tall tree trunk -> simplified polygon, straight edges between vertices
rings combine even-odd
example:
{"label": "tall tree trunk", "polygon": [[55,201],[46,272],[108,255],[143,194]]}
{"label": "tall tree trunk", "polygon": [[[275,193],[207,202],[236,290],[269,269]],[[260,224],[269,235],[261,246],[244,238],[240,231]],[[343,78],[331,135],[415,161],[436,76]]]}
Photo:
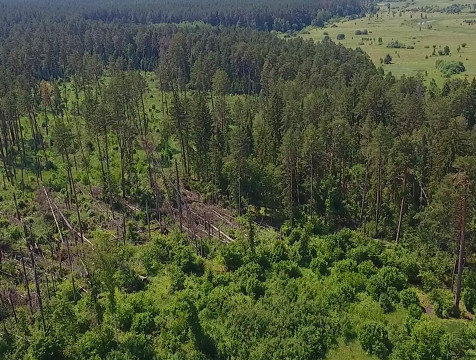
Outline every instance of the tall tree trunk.
{"label": "tall tree trunk", "polygon": [[378,236],[378,228],[380,215],[381,197],[381,165],[379,160],[378,169],[377,190],[376,197],[376,201],[375,222],[375,236]]}
{"label": "tall tree trunk", "polygon": [[177,204],[179,212],[179,217],[180,231],[183,232],[182,215],[182,204],[180,192],[180,183],[179,178],[178,167],[176,159],[175,160],[175,164],[176,182],[176,186]]}
{"label": "tall tree trunk", "polygon": [[401,229],[402,221],[404,210],[405,201],[406,181],[406,175],[404,175],[403,182],[403,192],[400,207],[399,217],[397,229],[395,242],[398,243],[400,238],[401,233]]}
{"label": "tall tree trunk", "polygon": [[70,181],[70,185],[73,197],[75,202],[76,212],[77,215],[80,232],[80,237],[81,243],[84,243],[83,230],[83,229],[80,212],[79,208],[79,204],[77,196],[76,188],[72,174],[71,166],[68,154],[66,154],[67,165],[68,177]]}
{"label": "tall tree trunk", "polygon": [[20,259],[22,267],[25,284],[27,292],[28,302],[30,311],[33,315],[33,309],[31,295],[29,285],[28,277],[26,271],[26,269],[22,252],[20,252]]}
{"label": "tall tree trunk", "polygon": [[43,308],[43,306],[38,277],[37,271],[36,264],[33,253],[30,247],[30,258],[32,263],[34,278],[34,280],[36,291],[38,305],[40,312],[43,328],[43,329],[46,333],[46,326]]}
{"label": "tall tree trunk", "polygon": [[359,222],[362,227],[364,220],[365,207],[367,192],[368,170],[368,165],[369,167],[368,160],[366,163],[365,174],[364,183],[362,189],[362,196],[360,214],[360,218]]}
{"label": "tall tree trunk", "polygon": [[468,188],[467,180],[465,180],[464,188],[462,198],[462,202],[461,223],[459,247],[458,260],[458,271],[457,276],[456,289],[454,301],[454,313],[456,316],[459,315],[459,305],[461,293],[462,281],[462,276],[464,264],[465,244],[465,229],[466,223],[467,201],[467,186]]}

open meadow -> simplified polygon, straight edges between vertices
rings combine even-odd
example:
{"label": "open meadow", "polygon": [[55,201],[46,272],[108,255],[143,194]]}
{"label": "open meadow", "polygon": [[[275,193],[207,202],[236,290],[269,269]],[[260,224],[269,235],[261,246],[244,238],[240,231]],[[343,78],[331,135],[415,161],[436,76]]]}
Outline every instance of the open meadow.
{"label": "open meadow", "polygon": [[[434,79],[440,86],[446,78],[436,65],[437,60],[462,62],[467,70],[452,77],[473,79],[476,75],[476,13],[474,13],[474,1],[465,6],[460,13],[453,13],[441,12],[446,6],[458,4],[450,1],[436,1],[418,0],[413,3],[394,2],[389,9],[387,4],[379,4],[379,13],[353,20],[345,20],[330,24],[324,28],[307,27],[299,35],[306,39],[320,40],[328,36],[334,41],[342,43],[345,47],[360,48],[368,54],[377,66],[381,64],[386,72],[390,72],[399,77],[403,75],[410,76],[421,75],[427,81]],[[443,51],[446,45],[450,50],[450,55],[438,55],[439,51]],[[388,53],[392,57],[391,64],[385,64],[384,60]],[[395,45],[397,40],[399,48],[388,47],[391,42]],[[434,11],[437,7],[441,11]]]}

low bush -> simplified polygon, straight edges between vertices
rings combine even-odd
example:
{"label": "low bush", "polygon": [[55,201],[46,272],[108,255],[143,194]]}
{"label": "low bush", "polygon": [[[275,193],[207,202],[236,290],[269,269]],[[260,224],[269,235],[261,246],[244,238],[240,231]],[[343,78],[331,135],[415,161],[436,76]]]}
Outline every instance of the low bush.
{"label": "low bush", "polygon": [[364,324],[358,336],[359,341],[363,350],[372,355],[374,355],[381,359],[386,358],[391,351],[392,346],[390,341],[388,337],[388,332],[382,324],[375,322],[371,322]]}
{"label": "low bush", "polygon": [[374,275],[370,279],[367,288],[368,293],[375,299],[379,299],[381,294],[387,292],[392,287],[399,291],[403,290],[407,284],[406,279],[403,273],[396,268],[391,266],[384,266]]}
{"label": "low bush", "polygon": [[473,288],[468,288],[463,291],[462,296],[463,301],[466,307],[466,309],[472,313],[474,313],[474,312],[476,305],[476,290]]}
{"label": "low bush", "polygon": [[402,290],[400,293],[400,302],[405,308],[409,308],[412,305],[419,305],[419,301],[418,297],[416,293],[412,288],[407,288],[409,289]]}
{"label": "low bush", "polygon": [[437,316],[441,318],[449,318],[452,313],[453,309],[453,296],[452,292],[446,289],[436,289],[431,292],[430,297],[434,305],[434,311]]}
{"label": "low bush", "polygon": [[438,288],[441,284],[440,280],[436,277],[434,273],[430,271],[422,271],[419,276],[422,282],[423,288],[426,292],[430,292],[434,289]]}
{"label": "low bush", "polygon": [[397,40],[392,40],[387,44],[387,48],[396,48],[394,49],[406,48],[406,45],[402,43]]}
{"label": "low bush", "polygon": [[436,67],[445,77],[449,77],[453,75],[462,73],[462,72],[466,71],[466,69],[464,65],[461,61],[447,61],[437,60],[436,63]]}

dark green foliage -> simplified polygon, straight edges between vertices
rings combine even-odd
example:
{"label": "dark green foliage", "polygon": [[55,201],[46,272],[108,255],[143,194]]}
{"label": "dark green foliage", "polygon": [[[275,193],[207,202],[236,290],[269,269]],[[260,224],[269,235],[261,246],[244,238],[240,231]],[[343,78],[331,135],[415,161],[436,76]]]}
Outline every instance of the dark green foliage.
{"label": "dark green foliage", "polygon": [[466,288],[462,293],[462,298],[466,307],[467,310],[473,313],[475,309],[476,305],[476,289]]}
{"label": "dark green foliage", "polygon": [[358,272],[364,275],[369,278],[373,275],[377,273],[378,269],[373,263],[372,261],[368,260],[367,260],[358,265]]}
{"label": "dark green foliage", "polygon": [[381,359],[385,359],[391,351],[392,346],[389,340],[388,336],[388,332],[382,324],[375,322],[370,322],[365,324],[364,324],[359,332],[358,338],[361,345],[364,350],[368,353],[376,356]]}
{"label": "dark green foliage", "polygon": [[395,310],[394,304],[391,298],[388,294],[384,293],[382,293],[379,298],[379,303],[381,307],[385,313],[389,313]]}
{"label": "dark green foliage", "polygon": [[384,266],[374,275],[370,277],[367,287],[367,292],[377,300],[381,294],[388,292],[391,287],[399,291],[403,290],[407,286],[407,281],[404,275],[397,268],[389,266]]}
{"label": "dark green foliage", "polygon": [[419,300],[417,295],[414,289],[410,288],[401,291],[399,295],[400,299],[400,303],[406,308],[408,308],[413,305],[419,305]]}
{"label": "dark green foliage", "polygon": [[388,247],[382,254],[380,258],[383,264],[393,266],[397,268],[404,273],[409,281],[414,284],[419,282],[419,277],[420,269],[421,265],[419,260],[418,255],[408,250],[401,247],[396,248]]}
{"label": "dark green foliage", "polygon": [[29,348],[28,355],[31,359],[40,360],[44,360],[55,359],[62,360],[66,359],[66,358],[63,352],[62,345],[59,339],[52,335],[45,335],[39,332],[33,335],[31,344]]}
{"label": "dark green foliage", "polygon": [[328,273],[328,264],[326,260],[321,256],[320,255],[322,254],[318,254],[317,257],[316,257],[311,260],[310,267],[312,270],[318,274],[325,275]]}
{"label": "dark green foliage", "polygon": [[420,273],[420,277],[423,285],[423,287],[426,292],[430,292],[434,289],[436,289],[441,285],[441,281],[435,276],[435,274],[430,271],[425,271]]}
{"label": "dark green foliage", "polygon": [[465,71],[466,71],[466,69],[464,65],[461,61],[447,61],[439,60],[436,62],[436,66],[441,72],[445,77],[451,77],[452,75],[459,74]]}
{"label": "dark green foliage", "polygon": [[387,44],[387,48],[394,48],[398,49],[402,48],[406,48],[406,45],[397,40],[392,40]]}
{"label": "dark green foliage", "polygon": [[443,318],[447,318],[451,316],[453,309],[453,294],[449,290],[443,289],[435,289],[430,293],[430,297],[433,303],[435,313],[438,317]]}
{"label": "dark green foliage", "polygon": [[397,305],[399,301],[399,297],[398,292],[394,287],[387,288],[387,292],[380,294],[379,301],[379,303],[381,307],[384,311],[385,313],[389,313],[395,310],[395,306]]}

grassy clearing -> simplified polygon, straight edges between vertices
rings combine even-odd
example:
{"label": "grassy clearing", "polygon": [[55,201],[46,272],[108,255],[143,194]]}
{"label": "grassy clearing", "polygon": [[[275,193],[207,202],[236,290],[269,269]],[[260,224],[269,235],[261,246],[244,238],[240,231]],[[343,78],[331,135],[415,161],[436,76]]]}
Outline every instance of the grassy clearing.
{"label": "grassy clearing", "polygon": [[[350,21],[344,20],[323,28],[306,28],[298,35],[306,39],[321,40],[327,35],[333,40],[351,48],[360,48],[366,52],[378,67],[387,54],[392,55],[392,64],[381,64],[385,72],[390,72],[399,77],[403,75],[412,76],[420,75],[427,81],[434,79],[440,84],[444,82],[445,78],[435,65],[438,59],[449,61],[462,61],[466,68],[466,72],[452,77],[473,79],[476,75],[476,13],[470,13],[468,7],[464,12],[457,14],[413,11],[409,9],[421,8],[429,5],[443,7],[456,4],[455,2],[418,0],[411,4],[401,3],[392,3],[393,9],[389,12],[386,5],[381,5],[377,16],[367,17]],[[393,40],[397,40],[405,45],[415,49],[403,48],[398,49],[386,47]],[[449,56],[439,56],[437,51],[442,50],[449,45],[451,52]],[[357,30],[367,30],[369,35],[356,35]],[[345,39],[337,40],[338,34],[345,34]],[[475,24],[470,24],[464,21],[474,20]],[[432,55],[435,46],[436,55]],[[456,51],[459,46],[461,51]]]}
{"label": "grassy clearing", "polygon": [[375,360],[379,358],[369,355],[362,349],[360,345],[357,341],[347,344],[340,340],[337,347],[329,351],[328,355],[327,355],[326,359],[331,360]]}

